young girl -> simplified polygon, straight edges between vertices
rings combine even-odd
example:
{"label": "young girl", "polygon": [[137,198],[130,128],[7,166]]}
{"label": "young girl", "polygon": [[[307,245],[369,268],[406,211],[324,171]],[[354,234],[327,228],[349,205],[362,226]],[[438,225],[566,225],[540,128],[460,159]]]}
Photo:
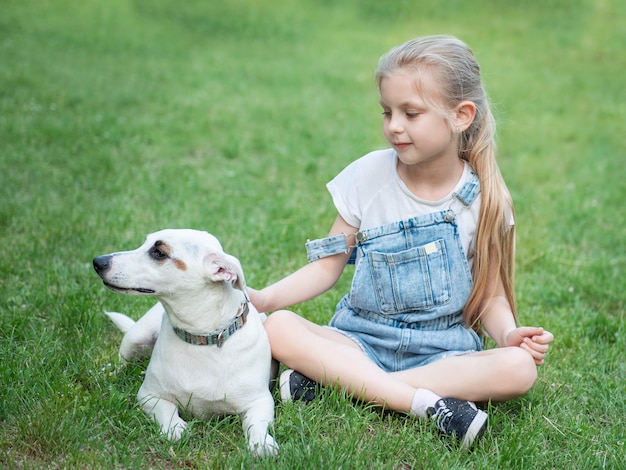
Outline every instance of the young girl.
{"label": "young girl", "polygon": [[[399,411],[432,418],[439,430],[457,439],[464,448],[469,446],[484,432],[488,415],[474,406],[473,401],[506,400],[525,394],[537,379],[536,367],[542,364],[553,335],[539,327],[517,327],[513,286],[514,254],[513,204],[496,162],[495,124],[480,77],[479,67],[470,49],[457,38],[437,36],[414,39],[393,49],[381,58],[376,73],[383,116],[383,131],[392,148],[370,153],[352,163],[327,185],[338,213],[327,238],[306,243],[310,264],[261,291],[250,289],[251,300],[260,311],[273,311],[311,299],[333,287],[351,257],[357,262],[351,290],[340,302],[328,327],[320,326],[284,309],[274,312],[265,323],[274,357],[290,369],[281,374],[281,398],[313,400],[318,384],[341,387],[359,399]],[[500,348],[483,351],[483,333],[493,339]]]}

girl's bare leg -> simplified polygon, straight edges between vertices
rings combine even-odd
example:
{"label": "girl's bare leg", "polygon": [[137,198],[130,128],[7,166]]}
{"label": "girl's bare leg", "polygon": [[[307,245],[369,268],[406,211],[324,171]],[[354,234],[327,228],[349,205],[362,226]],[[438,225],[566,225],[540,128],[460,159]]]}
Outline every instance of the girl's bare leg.
{"label": "girl's bare leg", "polygon": [[526,393],[532,387],[537,377],[537,369],[533,359],[527,352],[517,347],[491,349],[475,353],[445,358],[417,368],[390,374],[394,377],[417,388],[426,388],[441,396],[471,401],[504,401],[518,397]]}
{"label": "girl's bare leg", "polygon": [[278,311],[269,316],[265,322],[265,327],[269,337],[273,356],[288,367],[297,371],[317,382],[324,385],[338,386],[353,394],[357,398],[365,401],[379,404],[388,408],[400,411],[409,411],[416,389],[404,381],[385,372],[369,359],[356,344],[344,335],[333,330],[313,323],[289,311]]}
{"label": "girl's bare leg", "polygon": [[411,408],[412,400],[418,388],[430,390],[440,396],[472,401],[505,400],[520,396],[528,391],[536,379],[536,367],[531,356],[520,348],[501,348],[442,359],[422,367],[395,373],[387,373],[370,360],[353,341],[340,333],[313,323],[289,311],[278,311],[269,316],[265,323],[274,357],[287,366],[322,384],[339,386],[364,401],[378,404],[397,411],[408,412]]}

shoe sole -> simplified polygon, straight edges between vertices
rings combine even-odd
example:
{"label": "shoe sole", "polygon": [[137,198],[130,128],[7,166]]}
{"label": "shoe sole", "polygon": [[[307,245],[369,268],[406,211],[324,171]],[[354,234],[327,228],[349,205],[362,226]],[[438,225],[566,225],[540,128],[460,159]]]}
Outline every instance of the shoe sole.
{"label": "shoe sole", "polygon": [[470,447],[481,437],[484,432],[486,428],[488,416],[487,414],[481,410],[477,410],[477,414],[472,421],[461,443],[461,447],[464,449],[468,449]]}
{"label": "shoe sole", "polygon": [[290,386],[290,377],[293,370],[286,370],[280,375],[279,382],[280,395],[283,402],[287,402],[292,401],[291,391]]}

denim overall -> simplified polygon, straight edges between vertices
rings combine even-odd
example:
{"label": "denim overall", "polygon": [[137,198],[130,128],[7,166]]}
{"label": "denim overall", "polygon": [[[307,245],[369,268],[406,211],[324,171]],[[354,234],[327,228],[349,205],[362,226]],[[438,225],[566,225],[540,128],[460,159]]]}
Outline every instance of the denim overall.
{"label": "denim overall", "polygon": [[[482,342],[479,336],[463,322],[463,309],[468,299],[473,283],[470,270],[458,232],[455,213],[451,208],[446,211],[436,212],[357,232],[355,247],[351,261],[358,250],[360,257],[355,270],[351,291],[339,303],[329,326],[344,334],[357,343],[369,358],[388,373],[418,367],[444,357],[464,354],[482,350]],[[307,242],[308,261],[348,251],[346,235],[340,235]],[[461,208],[470,206],[480,191],[478,178],[473,172],[470,178],[453,197]]]}

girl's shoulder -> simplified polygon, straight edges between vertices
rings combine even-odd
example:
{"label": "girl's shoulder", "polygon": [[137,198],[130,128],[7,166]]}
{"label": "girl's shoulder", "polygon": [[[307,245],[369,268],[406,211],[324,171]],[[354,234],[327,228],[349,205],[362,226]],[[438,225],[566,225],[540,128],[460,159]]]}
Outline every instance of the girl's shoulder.
{"label": "girl's shoulder", "polygon": [[373,151],[352,162],[328,183],[327,187],[333,199],[335,206],[342,217],[350,224],[355,227],[360,227],[363,221],[363,215],[370,212],[374,201],[380,200],[379,195],[383,193],[389,193],[388,188],[398,187],[395,183],[396,176],[395,171],[396,157],[393,149]]}
{"label": "girl's shoulder", "polygon": [[394,174],[396,166],[396,158],[394,149],[385,149],[373,151],[359,158],[351,163],[340,172],[338,176],[340,178],[357,179],[365,184],[369,184],[370,180],[377,181],[381,181],[381,177]]}

